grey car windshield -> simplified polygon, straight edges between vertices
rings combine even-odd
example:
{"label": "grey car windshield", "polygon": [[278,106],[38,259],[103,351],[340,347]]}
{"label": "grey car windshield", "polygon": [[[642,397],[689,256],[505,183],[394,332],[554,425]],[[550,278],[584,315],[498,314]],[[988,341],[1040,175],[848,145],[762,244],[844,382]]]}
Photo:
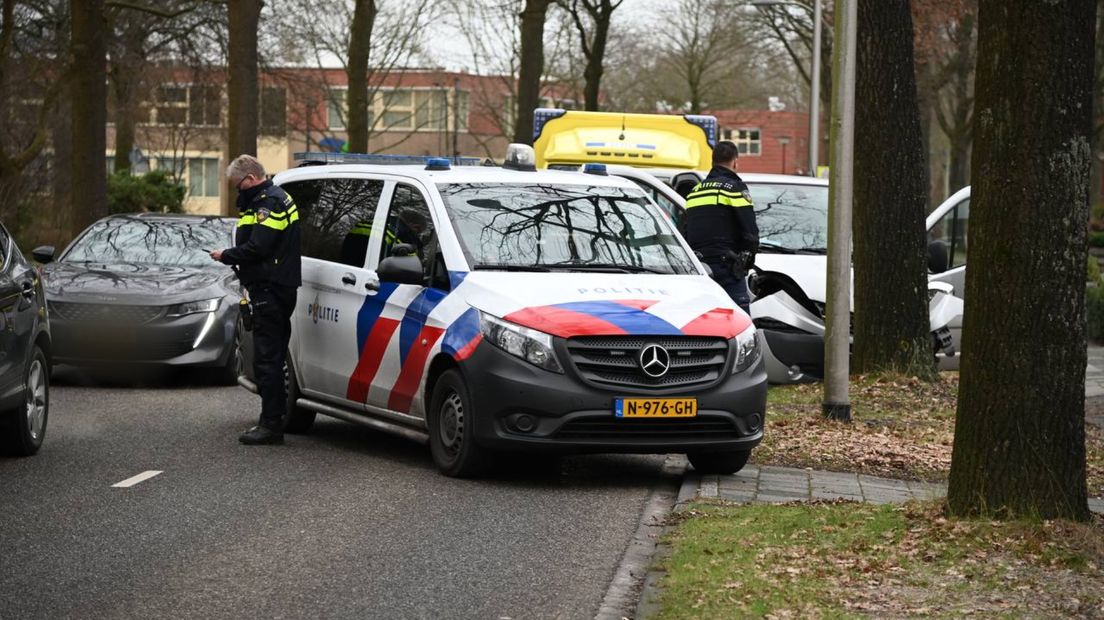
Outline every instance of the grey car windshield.
{"label": "grey car windshield", "polygon": [[827,244],[827,229],[828,187],[823,185],[806,185],[763,183],[749,183],[761,240],[761,251],[771,253],[772,249],[786,251],[825,251]]}
{"label": "grey car windshield", "polygon": [[696,269],[669,222],[638,189],[573,185],[473,183],[440,185],[439,189],[472,269],[491,268],[603,269],[665,273],[696,273]]}
{"label": "grey car windshield", "polygon": [[191,221],[150,218],[121,218],[101,221],[92,225],[63,258],[64,262],[89,262],[109,264],[129,263],[171,266],[202,267],[216,265],[208,255],[209,250],[224,249],[230,242],[229,224],[217,219]]}

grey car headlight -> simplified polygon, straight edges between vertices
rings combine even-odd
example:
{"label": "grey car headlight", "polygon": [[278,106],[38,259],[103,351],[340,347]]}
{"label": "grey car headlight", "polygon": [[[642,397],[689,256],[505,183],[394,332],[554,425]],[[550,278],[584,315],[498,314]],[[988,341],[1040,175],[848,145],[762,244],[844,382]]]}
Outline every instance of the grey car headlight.
{"label": "grey car headlight", "polygon": [[562,373],[563,369],[556,356],[552,346],[552,337],[548,334],[527,328],[498,318],[492,315],[481,312],[481,331],[485,340],[505,351],[536,366],[553,372]]}
{"label": "grey car headlight", "polygon": [[222,298],[215,298],[206,300],[189,302],[175,305],[169,307],[166,316],[171,317],[178,317],[196,313],[209,312],[215,312],[218,308]]}
{"label": "grey car headlight", "polygon": [[753,366],[759,358],[761,351],[757,330],[751,328],[736,336],[735,341],[737,350],[736,361],[733,367],[733,374],[745,371]]}

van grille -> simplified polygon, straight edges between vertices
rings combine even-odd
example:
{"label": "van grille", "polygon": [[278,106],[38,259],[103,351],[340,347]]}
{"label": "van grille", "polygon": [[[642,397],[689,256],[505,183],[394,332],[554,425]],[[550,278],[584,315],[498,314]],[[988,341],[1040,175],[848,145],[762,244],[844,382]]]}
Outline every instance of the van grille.
{"label": "van grille", "polygon": [[[624,387],[662,390],[671,388],[696,387],[713,383],[721,377],[726,361],[729,348],[728,341],[720,338],[687,336],[667,337],[608,336],[596,337],[568,338],[566,346],[574,367],[587,382],[602,387]],[[640,351],[648,344],[657,344],[666,349],[670,357],[670,368],[664,376],[653,378],[644,373],[639,364]]]}

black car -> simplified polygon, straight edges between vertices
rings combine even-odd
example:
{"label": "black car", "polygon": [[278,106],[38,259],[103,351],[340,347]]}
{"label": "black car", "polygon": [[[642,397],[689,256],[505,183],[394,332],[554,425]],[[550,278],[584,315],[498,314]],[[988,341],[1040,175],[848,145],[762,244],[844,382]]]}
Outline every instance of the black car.
{"label": "black car", "polygon": [[105,365],[194,366],[213,368],[227,384],[235,381],[239,370],[238,323],[241,290],[231,269],[210,259],[209,251],[232,246],[233,219],[190,215],[138,214],[109,216],[92,224],[53,262],[53,247],[36,248],[34,258],[46,265],[43,272],[54,341],[54,360],[59,364],[101,367]]}
{"label": "black car", "polygon": [[24,258],[7,230],[0,224],[0,447],[5,453],[26,456],[36,453],[43,444],[49,410],[49,384],[51,339],[44,292],[39,274]]}

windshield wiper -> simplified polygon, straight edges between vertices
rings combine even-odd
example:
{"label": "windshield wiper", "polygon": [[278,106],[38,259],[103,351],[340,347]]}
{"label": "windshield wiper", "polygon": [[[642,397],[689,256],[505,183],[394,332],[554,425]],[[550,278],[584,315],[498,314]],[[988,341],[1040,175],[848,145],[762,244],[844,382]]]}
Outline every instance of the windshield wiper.
{"label": "windshield wiper", "polygon": [[811,247],[805,247],[801,248],[800,252],[805,252],[819,254],[827,254],[827,248],[821,247],[809,246]]}
{"label": "windshield wiper", "polygon": [[643,273],[670,274],[675,273],[672,271],[636,265],[630,265],[611,263],[573,262],[562,262],[553,265],[557,267],[567,268],[573,270],[603,270],[608,271],[612,270],[633,273]]}
{"label": "windshield wiper", "polygon": [[760,242],[760,251],[767,253],[796,254],[797,250],[784,246],[768,242]]}
{"label": "windshield wiper", "polygon": [[552,270],[545,266],[533,264],[534,265],[496,263],[481,263],[473,266],[472,270],[488,270],[526,272],[548,272]]}

